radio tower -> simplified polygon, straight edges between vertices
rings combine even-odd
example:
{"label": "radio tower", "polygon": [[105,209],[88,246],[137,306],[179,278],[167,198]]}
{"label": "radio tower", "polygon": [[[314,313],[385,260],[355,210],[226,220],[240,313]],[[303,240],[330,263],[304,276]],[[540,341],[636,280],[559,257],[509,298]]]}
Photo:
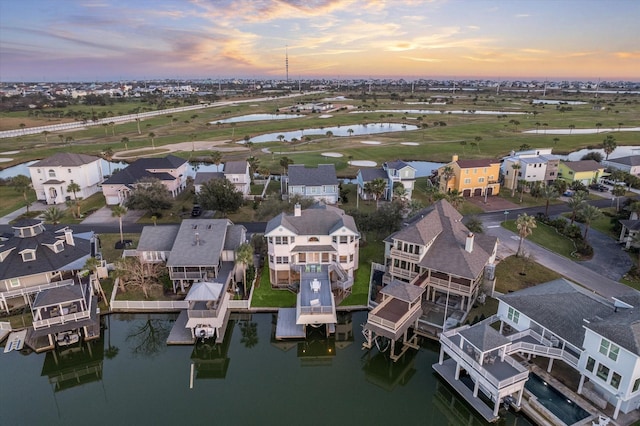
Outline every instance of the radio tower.
{"label": "radio tower", "polygon": [[289,82],[289,71],[288,52],[288,46],[286,46],[285,64],[286,72],[286,79],[287,85]]}

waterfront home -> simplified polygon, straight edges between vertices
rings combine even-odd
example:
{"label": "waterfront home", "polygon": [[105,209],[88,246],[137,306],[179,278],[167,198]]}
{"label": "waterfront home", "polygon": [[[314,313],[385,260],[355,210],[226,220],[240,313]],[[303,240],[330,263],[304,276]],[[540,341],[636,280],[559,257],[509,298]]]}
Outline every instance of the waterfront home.
{"label": "waterfront home", "polygon": [[24,219],[12,225],[13,235],[0,237],[0,308],[8,313],[13,309],[30,304],[33,297],[41,291],[61,286],[65,286],[73,283],[72,273],[83,268],[86,261],[91,255],[92,249],[95,254],[96,241],[92,234],[75,237],[72,230],[66,226],[55,231],[51,231],[46,229],[42,220],[36,219]]}
{"label": "waterfront home", "polygon": [[107,205],[114,205],[121,204],[127,199],[131,192],[140,181],[152,179],[158,179],[166,188],[173,197],[177,196],[186,186],[186,181],[187,161],[173,155],[169,155],[161,158],[139,158],[125,168],[115,173],[104,182],[102,188]]}
{"label": "waterfront home", "polygon": [[[528,183],[539,182],[550,185],[557,179],[560,160],[558,156],[551,154],[551,148],[546,148],[512,153],[512,154],[504,159],[501,166],[501,172],[504,178],[503,184],[504,188],[511,189],[515,189],[517,185],[518,181],[522,180]],[[518,169],[513,168],[518,165]]]}
{"label": "waterfront home", "polygon": [[290,196],[298,195],[309,198],[329,204],[334,204],[338,202],[339,195],[338,180],[336,176],[335,167],[333,164],[321,164],[316,167],[308,167],[304,165],[291,165],[288,167],[287,186],[287,194]]}
{"label": "waterfront home", "polygon": [[223,172],[197,172],[194,181],[194,186],[196,194],[200,192],[201,188],[204,183],[214,179],[220,179],[225,178],[234,185],[237,191],[242,193],[246,197],[250,191],[250,178],[249,165],[247,161],[229,161],[224,164],[224,168]]}
{"label": "waterfront home", "polygon": [[640,230],[640,221],[636,213],[632,213],[630,218],[625,220],[618,220],[621,225],[621,230],[618,242],[623,244],[628,251],[632,246],[637,247],[637,244],[634,244],[634,240],[636,236]]}
{"label": "waterfront home", "polygon": [[[437,169],[437,173],[439,178],[440,191],[446,193],[456,190],[464,197],[498,195],[500,188],[499,180],[500,168],[500,161],[495,159],[485,159],[459,160],[458,155],[453,155],[451,162]],[[447,176],[447,170],[451,170],[451,174]]]}
{"label": "waterfront home", "polygon": [[[474,406],[478,407],[477,388],[492,396],[496,403],[517,391],[516,402],[520,405],[521,391],[513,387],[527,377],[528,372],[522,371],[512,355],[544,357],[548,359],[547,372],[552,373],[555,362],[562,363],[576,370],[580,376],[577,392],[602,409],[613,406],[613,418],[640,408],[640,293],[631,289],[625,294],[607,300],[564,279],[558,279],[550,282],[499,296],[499,304],[497,314],[473,326],[465,326],[444,332],[440,335],[441,351],[439,362],[433,368],[440,374]],[[457,382],[463,369],[474,382],[474,395],[470,397],[468,388],[462,389]],[[497,364],[504,368],[496,370]],[[498,414],[495,407],[493,415]]]}
{"label": "waterfront home", "polygon": [[[68,200],[79,198],[86,198],[100,191],[100,184],[104,181],[100,158],[90,155],[71,153],[57,153],[33,164],[28,167],[32,183],[37,199],[48,204],[61,204]],[[79,188],[75,193],[66,189],[73,183],[77,184]]]}
{"label": "waterfront home", "polygon": [[604,166],[593,160],[582,160],[580,161],[561,161],[558,170],[558,178],[563,180],[570,184],[574,182],[579,182],[586,186],[596,182],[604,174]]}
{"label": "waterfront home", "polygon": [[357,184],[357,193],[360,198],[364,200],[370,199],[374,199],[375,195],[367,193],[365,189],[366,184],[376,179],[383,179],[386,183],[384,194],[382,196],[383,199],[390,200],[393,198],[393,189],[395,184],[401,183],[405,190],[404,198],[410,200],[414,186],[416,169],[403,161],[397,160],[395,161],[385,162],[382,167],[373,169],[367,168],[358,170],[356,178]]}
{"label": "waterfront home", "polygon": [[196,282],[210,282],[221,283],[226,291],[230,283],[234,282],[237,271],[235,263],[235,252],[240,245],[246,241],[246,228],[241,225],[235,225],[227,219],[188,219],[182,221],[180,225],[150,226],[144,226],[138,247],[134,250],[127,250],[123,255],[136,256],[143,262],[161,263],[165,261],[173,285],[173,289],[176,293],[179,287],[182,292]]}
{"label": "waterfront home", "polygon": [[378,292],[385,286],[395,280],[413,284],[425,289],[422,306],[424,313],[422,319],[427,326],[439,329],[446,328],[464,320],[476,299],[486,285],[484,293],[491,294],[493,290],[493,276],[485,276],[485,270],[492,271],[497,251],[498,238],[470,232],[462,222],[462,216],[447,200],[440,200],[423,210],[405,223],[402,229],[385,238],[385,264],[373,267],[383,272],[381,280],[372,282],[372,301],[377,302]]}
{"label": "waterfront home", "polygon": [[194,339],[199,339],[216,338],[216,343],[222,343],[224,336],[224,332],[230,315],[229,302],[231,295],[227,290],[227,283],[210,281],[208,282],[197,282],[192,285],[185,299],[189,304],[186,312],[187,316],[185,327],[190,330]]}
{"label": "waterfront home", "polygon": [[604,160],[600,163],[608,168],[613,169],[620,170],[636,176],[640,176],[640,155],[632,155],[630,156],[621,157],[613,159]]}

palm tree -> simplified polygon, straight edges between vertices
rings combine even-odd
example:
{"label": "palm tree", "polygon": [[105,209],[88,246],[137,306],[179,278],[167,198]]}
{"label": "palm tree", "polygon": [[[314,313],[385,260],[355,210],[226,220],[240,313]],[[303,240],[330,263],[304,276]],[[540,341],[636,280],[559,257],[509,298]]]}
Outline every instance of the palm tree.
{"label": "palm tree", "polygon": [[537,227],[535,217],[527,215],[526,213],[522,213],[516,220],[516,225],[520,239],[517,252],[515,257],[520,257],[522,253],[522,248],[523,242],[528,236],[532,234],[533,229]]}
{"label": "palm tree", "polygon": [[365,190],[374,196],[376,200],[376,210],[379,206],[379,200],[382,196],[386,190],[387,186],[387,182],[382,178],[378,178],[368,182],[365,186]]}
{"label": "palm tree", "polygon": [[522,203],[523,199],[523,195],[528,183],[526,180],[522,179],[521,179],[517,182],[519,183],[520,191],[520,198],[519,202]]}
{"label": "palm tree", "polygon": [[561,140],[557,137],[554,137],[553,140],[554,144],[556,144]]}
{"label": "palm tree", "polygon": [[328,145],[330,146],[331,139],[334,135],[332,131],[328,130],[330,131],[325,132],[327,133],[325,134],[328,139]]}
{"label": "palm tree", "polygon": [[547,131],[548,123],[542,123],[542,125],[544,128],[544,133],[546,136]]}
{"label": "palm tree", "polygon": [[140,122],[140,118],[136,118],[135,121],[136,121],[138,134],[141,135]]}
{"label": "palm tree", "polygon": [[294,161],[291,159],[285,156],[283,158],[282,156],[279,163],[283,170],[283,174],[287,174],[288,169],[289,165],[294,164]]}
{"label": "palm tree", "polygon": [[193,133],[192,132],[189,136],[190,139],[192,143],[192,152],[196,151],[195,150],[195,141],[197,138],[197,134]]}
{"label": "palm tree", "polygon": [[540,122],[536,122],[535,124],[536,128],[536,134],[538,134],[538,131],[539,127],[541,124]]}
{"label": "palm tree", "polygon": [[47,208],[43,214],[45,221],[49,222],[55,225],[59,223],[63,217],[63,213],[61,210],[54,206]]}
{"label": "palm tree", "polygon": [[11,178],[10,182],[10,186],[14,188],[18,192],[22,193],[26,208],[27,213],[29,212],[29,208],[31,204],[28,198],[28,193],[32,188],[32,183],[30,178],[24,175],[18,175]]}
{"label": "palm tree", "polygon": [[477,145],[478,151],[479,153],[480,151],[480,142],[484,139],[480,136],[476,136],[474,139]]}
{"label": "palm tree", "polygon": [[114,153],[113,149],[111,147],[107,147],[105,148],[104,148],[102,153],[104,158],[108,163],[109,171],[109,175],[111,175],[111,160],[113,159]]}
{"label": "palm tree", "polygon": [[602,148],[606,155],[605,160],[608,160],[608,156],[617,148],[617,144],[615,138],[611,135],[607,135],[605,139],[603,140],[602,144]]}
{"label": "palm tree", "polygon": [[45,130],[45,131],[40,132],[44,135],[45,139],[45,143],[48,143],[48,136],[50,133],[50,132]]}
{"label": "palm tree", "polygon": [[465,140],[461,140],[463,141],[460,141],[460,145],[462,146],[463,150],[463,154],[464,156],[465,148],[465,147],[467,143]]}
{"label": "palm tree", "polygon": [[541,192],[541,194],[542,198],[546,200],[545,209],[545,217],[548,216],[548,211],[549,205],[551,200],[557,199],[559,197],[559,193],[557,191],[554,186],[546,185],[545,185]]}
{"label": "palm tree", "polygon": [[235,135],[235,131],[236,123],[234,122],[232,123],[230,123],[230,125],[232,128],[232,140],[233,140]]}
{"label": "palm tree", "polygon": [[[449,190],[448,186],[448,182],[455,176],[455,172],[452,166],[446,165],[442,170],[440,177],[442,192],[447,193]],[[443,180],[444,181],[444,185],[442,185]]]}
{"label": "palm tree", "polygon": [[126,207],[118,205],[117,205],[112,208],[112,217],[117,217],[119,221],[120,241],[122,244],[124,239],[123,236],[123,225],[122,223],[123,217],[127,212],[127,211]]}
{"label": "palm tree", "polygon": [[216,165],[216,171],[219,171],[219,164],[220,166],[222,160],[222,156],[221,152],[217,151],[212,151],[210,154],[210,158],[212,163]]}
{"label": "palm tree", "polygon": [[583,191],[578,191],[568,200],[568,206],[572,212],[570,224],[574,223],[576,215],[581,208],[586,199],[586,193]]}
{"label": "palm tree", "polygon": [[597,133],[599,133],[600,128],[602,127],[602,123],[598,122],[595,125],[597,129]]}
{"label": "palm tree", "polygon": [[514,174],[512,182],[511,195],[512,199],[515,195],[516,184],[518,180],[517,176],[519,172],[517,172],[521,169],[521,165],[519,163],[515,163],[510,167],[512,167]]}
{"label": "palm tree", "polygon": [[619,132],[621,130],[621,126],[625,124],[621,122],[616,123],[618,124],[618,128]]}
{"label": "palm tree", "polygon": [[588,231],[592,222],[602,216],[602,211],[598,208],[592,205],[588,204],[584,204],[580,210],[581,216],[584,221],[585,227],[585,231],[583,237],[586,241]]}
{"label": "palm tree", "polygon": [[247,267],[253,265],[253,259],[254,251],[252,246],[248,243],[243,243],[237,248],[236,253],[236,261],[241,263],[243,268],[243,293],[245,297],[247,297],[246,278],[246,271]]}
{"label": "palm tree", "polygon": [[571,134],[573,130],[573,128],[574,130],[576,126],[573,124],[571,124],[567,127],[569,127],[570,133],[568,134],[572,135]]}
{"label": "palm tree", "polygon": [[74,196],[74,200],[77,200],[77,192],[81,191],[81,189],[80,185],[72,181],[66,188],[67,192],[72,192]]}
{"label": "palm tree", "polygon": [[446,196],[447,201],[455,208],[457,209],[462,203],[464,199],[463,195],[456,189],[450,191]]}
{"label": "palm tree", "polygon": [[150,137],[152,145],[152,149],[156,150],[155,149],[155,147],[154,140],[156,136],[154,132],[151,132],[147,135]]}
{"label": "palm tree", "polygon": [[350,128],[346,131],[348,132],[350,137],[351,137],[354,131],[352,128]]}
{"label": "palm tree", "polygon": [[125,149],[128,150],[128,148],[129,138],[127,137],[123,137],[121,140],[121,142],[125,145]]}

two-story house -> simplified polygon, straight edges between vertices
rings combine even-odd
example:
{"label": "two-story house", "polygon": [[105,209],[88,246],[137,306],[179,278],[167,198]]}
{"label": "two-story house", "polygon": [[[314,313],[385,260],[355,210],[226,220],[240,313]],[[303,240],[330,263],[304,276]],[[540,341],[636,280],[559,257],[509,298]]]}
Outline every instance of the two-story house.
{"label": "two-story house", "polygon": [[[457,155],[454,155],[451,162],[437,170],[441,192],[447,193],[456,190],[464,197],[498,195],[500,188],[499,180],[500,166],[500,161],[493,159],[485,159],[459,160]],[[451,174],[447,175],[447,170],[451,170]]]}
{"label": "two-story house", "polygon": [[410,200],[414,186],[416,169],[403,161],[397,160],[395,161],[385,162],[381,168],[367,169],[359,169],[356,178],[358,196],[364,200],[371,199],[375,196],[366,192],[365,188],[366,184],[376,179],[383,179],[386,183],[386,187],[382,198],[389,200],[393,198],[393,188],[396,183],[401,183],[405,190],[405,198]]}
{"label": "two-story house", "polygon": [[[80,198],[86,198],[101,190],[99,186],[103,181],[102,160],[98,157],[83,154],[69,153],[59,153],[39,161],[28,167],[32,183],[37,199],[43,201],[47,204],[60,204],[75,197]],[[67,190],[68,186],[73,183],[77,184],[80,188],[75,194]]]}
{"label": "two-story house", "polygon": [[574,182],[579,182],[587,186],[597,181],[603,174],[604,170],[604,166],[593,160],[583,160],[579,161],[561,161],[558,170],[558,178],[564,180],[570,184]]}
{"label": "two-story house", "polygon": [[[382,282],[383,286],[396,280],[414,284],[426,289],[423,298],[423,308],[430,326],[440,328],[463,321],[481,291],[485,280],[485,267],[494,264],[497,250],[497,238],[470,232],[462,222],[462,216],[447,200],[440,200],[410,219],[402,229],[385,238],[385,271]],[[444,311],[444,317],[440,316],[435,320],[429,319],[429,311],[438,312]],[[373,289],[373,298],[380,289]]]}
{"label": "two-story house", "polygon": [[199,193],[203,184],[214,179],[221,179],[225,178],[235,186],[236,190],[242,193],[246,197],[250,191],[250,184],[251,182],[249,165],[247,161],[229,161],[223,165],[225,166],[223,172],[197,172],[194,181],[195,192]]}
{"label": "two-story house", "polygon": [[633,155],[605,160],[602,161],[602,165],[608,168],[613,169],[620,170],[636,176],[640,176],[640,155]]}
{"label": "two-story house", "polygon": [[158,179],[167,189],[173,197],[177,196],[186,186],[187,171],[187,161],[176,156],[170,155],[160,158],[139,158],[122,170],[115,173],[110,177],[104,181],[102,189],[106,200],[107,205],[114,205],[123,203],[139,181],[147,179]]}
{"label": "two-story house", "polygon": [[335,166],[332,164],[321,164],[316,167],[308,167],[304,165],[294,165],[288,166],[287,191],[289,196],[299,195],[330,204],[334,204],[338,202],[339,194],[339,183],[336,175]]}

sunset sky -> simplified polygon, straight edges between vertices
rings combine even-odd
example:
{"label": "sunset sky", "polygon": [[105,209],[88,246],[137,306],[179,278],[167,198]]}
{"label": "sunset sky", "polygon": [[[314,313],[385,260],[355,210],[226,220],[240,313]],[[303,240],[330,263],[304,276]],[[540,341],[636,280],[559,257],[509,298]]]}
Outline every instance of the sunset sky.
{"label": "sunset sky", "polygon": [[285,51],[289,51],[289,79],[324,77],[331,78],[467,78],[536,79],[640,80],[640,1],[632,0],[221,0],[0,0],[0,81],[92,81],[165,78],[285,78]]}

